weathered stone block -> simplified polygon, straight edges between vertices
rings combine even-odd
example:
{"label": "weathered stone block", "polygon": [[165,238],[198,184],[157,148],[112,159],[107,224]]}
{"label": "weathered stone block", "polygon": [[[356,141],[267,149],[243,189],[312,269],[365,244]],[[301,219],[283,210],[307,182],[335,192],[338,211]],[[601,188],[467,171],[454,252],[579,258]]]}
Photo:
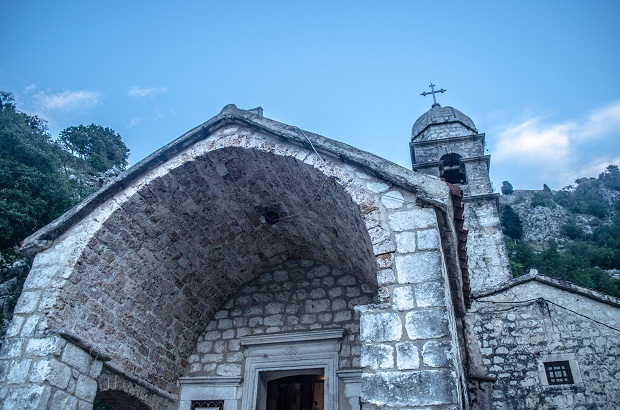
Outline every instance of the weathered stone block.
{"label": "weathered stone block", "polygon": [[16,384],[23,383],[27,380],[30,367],[31,361],[30,359],[21,359],[9,362],[8,367],[8,371],[6,381],[9,383]]}
{"label": "weathered stone block", "polygon": [[440,252],[434,251],[425,251],[402,255],[397,255],[395,259],[397,275],[399,283],[417,283],[434,280],[440,280],[442,276]]}
{"label": "weathered stone block", "polygon": [[241,365],[237,364],[228,363],[226,364],[222,364],[218,366],[217,367],[217,374],[220,376],[230,376],[228,377],[236,376],[240,376],[241,374]]}
{"label": "weathered stone block", "polygon": [[9,390],[8,394],[3,403],[3,408],[8,409],[48,410],[48,401],[51,394],[51,386],[44,386],[40,385],[38,386],[31,386],[19,388],[13,388]]}
{"label": "weathered stone block", "polygon": [[393,372],[385,372],[372,374],[364,373],[362,377],[362,396],[369,402],[380,407],[389,405],[391,407],[446,405],[457,403],[458,398],[456,389],[457,381],[453,373],[446,370],[429,370],[425,371]]}
{"label": "weathered stone block", "polygon": [[439,235],[436,229],[428,229],[416,232],[417,238],[417,246],[419,250],[423,250],[440,249],[440,244]]}
{"label": "weathered stone block", "polygon": [[19,334],[27,316],[15,315],[14,315],[8,328],[4,336],[5,339],[11,338],[15,336],[20,335]]}
{"label": "weathered stone block", "polygon": [[445,290],[442,282],[428,282],[414,285],[416,302],[418,307],[422,307],[445,306],[446,300]]}
{"label": "weathered stone block", "polygon": [[36,338],[29,339],[26,348],[26,354],[36,356],[45,356],[51,354],[59,356],[63,347],[66,343],[66,341],[58,336],[51,336],[47,337],[41,338]]}
{"label": "weathered stone block", "polygon": [[392,368],[394,367],[394,350],[393,346],[380,344],[367,344],[362,346],[361,359],[361,367],[368,367],[374,370]]}
{"label": "weathered stone block", "polygon": [[394,312],[375,313],[365,312],[361,316],[361,322],[360,326],[361,330],[361,341],[368,341],[380,342],[384,341],[397,341],[401,339],[402,335],[402,323],[398,314]]}
{"label": "weathered stone block", "polygon": [[334,316],[334,322],[341,322],[350,321],[352,318],[352,312],[348,310],[346,311],[337,312]]}
{"label": "weathered stone block", "polygon": [[419,352],[417,346],[410,342],[405,342],[396,344],[397,361],[397,365],[398,369],[403,370],[411,370],[419,368],[420,363],[419,356]]}
{"label": "weathered stone block", "polygon": [[38,304],[39,299],[40,295],[40,291],[24,291],[20,296],[14,310],[14,314],[29,314],[34,312]]}
{"label": "weathered stone block", "polygon": [[50,409],[54,409],[73,410],[77,407],[78,400],[75,396],[70,395],[63,391],[56,391],[52,397]]}
{"label": "weathered stone block", "polygon": [[8,338],[4,340],[1,350],[0,348],[0,359],[5,359],[16,358],[21,356],[23,347],[27,339],[23,338]]}
{"label": "weathered stone block", "polygon": [[452,347],[450,342],[446,341],[429,341],[424,344],[422,352],[423,360],[424,365],[431,367],[447,367],[452,365]]}
{"label": "weathered stone block", "polygon": [[396,212],[389,216],[389,222],[391,229],[397,232],[425,228],[436,225],[436,216],[434,210],[429,208],[420,208],[401,212]]}
{"label": "weathered stone block", "polygon": [[275,314],[277,315],[272,315],[264,317],[264,325],[269,326],[282,326],[284,323],[284,315],[280,314]]}
{"label": "weathered stone block", "polygon": [[84,374],[80,374],[77,381],[75,392],[75,396],[81,399],[89,402],[93,401],[96,394],[97,388],[97,383],[95,380]]}
{"label": "weathered stone block", "polygon": [[394,283],[396,280],[394,273],[392,269],[384,269],[377,272],[377,280],[379,285],[388,285]]}
{"label": "weathered stone block", "polygon": [[322,300],[306,300],[305,305],[306,312],[311,313],[315,313],[324,312],[328,310],[330,306],[330,301],[326,299]]}
{"label": "weathered stone block", "polygon": [[393,293],[392,302],[395,310],[399,310],[401,311],[414,309],[415,305],[415,299],[413,289],[411,286],[401,286],[393,289]]}
{"label": "weathered stone block", "polygon": [[424,339],[439,338],[449,335],[448,318],[447,313],[445,309],[434,309],[432,310],[427,310],[410,312],[406,314],[406,318],[405,325],[409,338],[413,340],[420,339]]}
{"label": "weathered stone block", "polygon": [[92,357],[86,352],[71,343],[66,343],[61,359],[63,362],[76,369],[82,373],[88,373],[92,359]]}
{"label": "weathered stone block", "polygon": [[382,182],[368,182],[366,185],[367,189],[375,193],[381,193],[387,191],[390,187],[390,186]]}
{"label": "weathered stone block", "polygon": [[403,195],[399,191],[393,190],[382,195],[381,200],[382,204],[388,209],[394,209],[401,208],[404,204],[405,201]]}
{"label": "weathered stone block", "polygon": [[400,253],[410,253],[416,251],[416,240],[414,232],[403,232],[395,234],[396,240],[396,250]]}

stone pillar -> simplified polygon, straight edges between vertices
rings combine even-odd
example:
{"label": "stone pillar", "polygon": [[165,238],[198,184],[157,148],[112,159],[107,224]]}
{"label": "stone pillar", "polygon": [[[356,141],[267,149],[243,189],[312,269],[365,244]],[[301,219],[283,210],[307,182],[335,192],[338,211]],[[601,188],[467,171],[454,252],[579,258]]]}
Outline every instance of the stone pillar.
{"label": "stone pillar", "polygon": [[432,208],[410,208],[395,209],[389,216],[389,225],[394,234],[396,246],[393,269],[379,272],[380,295],[388,295],[381,304],[364,306],[359,309],[361,314],[362,365],[361,396],[364,410],[438,405],[453,408],[462,408],[459,376],[462,372],[457,349],[453,342],[456,338],[456,330],[452,305],[448,293],[447,274],[443,262],[435,212]]}

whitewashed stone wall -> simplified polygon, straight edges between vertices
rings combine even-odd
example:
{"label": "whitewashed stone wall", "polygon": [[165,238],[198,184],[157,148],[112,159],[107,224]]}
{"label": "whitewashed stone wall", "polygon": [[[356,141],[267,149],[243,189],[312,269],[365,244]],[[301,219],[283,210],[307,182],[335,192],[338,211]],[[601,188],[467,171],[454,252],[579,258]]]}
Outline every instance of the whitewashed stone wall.
{"label": "whitewashed stone wall", "polygon": [[[615,409],[620,401],[620,331],[605,326],[620,329],[620,301],[604,296],[598,300],[532,280],[515,286],[496,294],[475,300],[466,320],[481,349],[483,369],[489,375],[497,378],[497,383],[486,383],[493,409]],[[551,360],[559,358],[575,360],[576,368],[572,371],[576,384],[547,385],[541,363],[547,358]],[[549,301],[574,311],[569,311],[541,299]],[[586,316],[602,323],[597,323],[580,315]]]}

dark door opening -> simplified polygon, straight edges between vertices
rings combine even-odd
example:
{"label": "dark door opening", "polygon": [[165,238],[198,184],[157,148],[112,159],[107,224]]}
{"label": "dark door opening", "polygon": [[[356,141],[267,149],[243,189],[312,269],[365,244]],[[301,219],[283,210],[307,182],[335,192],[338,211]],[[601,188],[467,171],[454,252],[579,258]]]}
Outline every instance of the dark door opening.
{"label": "dark door opening", "polygon": [[295,375],[272,380],[267,383],[267,401],[266,410],[324,410],[324,375]]}

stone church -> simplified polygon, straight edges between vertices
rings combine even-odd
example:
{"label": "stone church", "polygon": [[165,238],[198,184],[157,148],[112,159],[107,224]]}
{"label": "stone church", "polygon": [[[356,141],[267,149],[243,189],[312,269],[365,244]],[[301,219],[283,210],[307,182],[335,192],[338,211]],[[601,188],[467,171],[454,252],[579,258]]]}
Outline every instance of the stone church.
{"label": "stone church", "polygon": [[246,111],[229,104],[221,113],[134,165],[105,188],[26,240],[21,250],[35,258],[0,351],[0,400],[4,409],[91,409],[94,403],[116,409],[322,410],[435,409],[570,409],[618,408],[620,401],[620,300],[534,274],[512,280],[498,215],[498,194],[494,194],[489,177],[490,156],[485,155],[485,135],[478,132],[472,120],[455,108],[435,104],[413,124],[410,143],[413,171],[345,144],[263,117],[261,109]]}

